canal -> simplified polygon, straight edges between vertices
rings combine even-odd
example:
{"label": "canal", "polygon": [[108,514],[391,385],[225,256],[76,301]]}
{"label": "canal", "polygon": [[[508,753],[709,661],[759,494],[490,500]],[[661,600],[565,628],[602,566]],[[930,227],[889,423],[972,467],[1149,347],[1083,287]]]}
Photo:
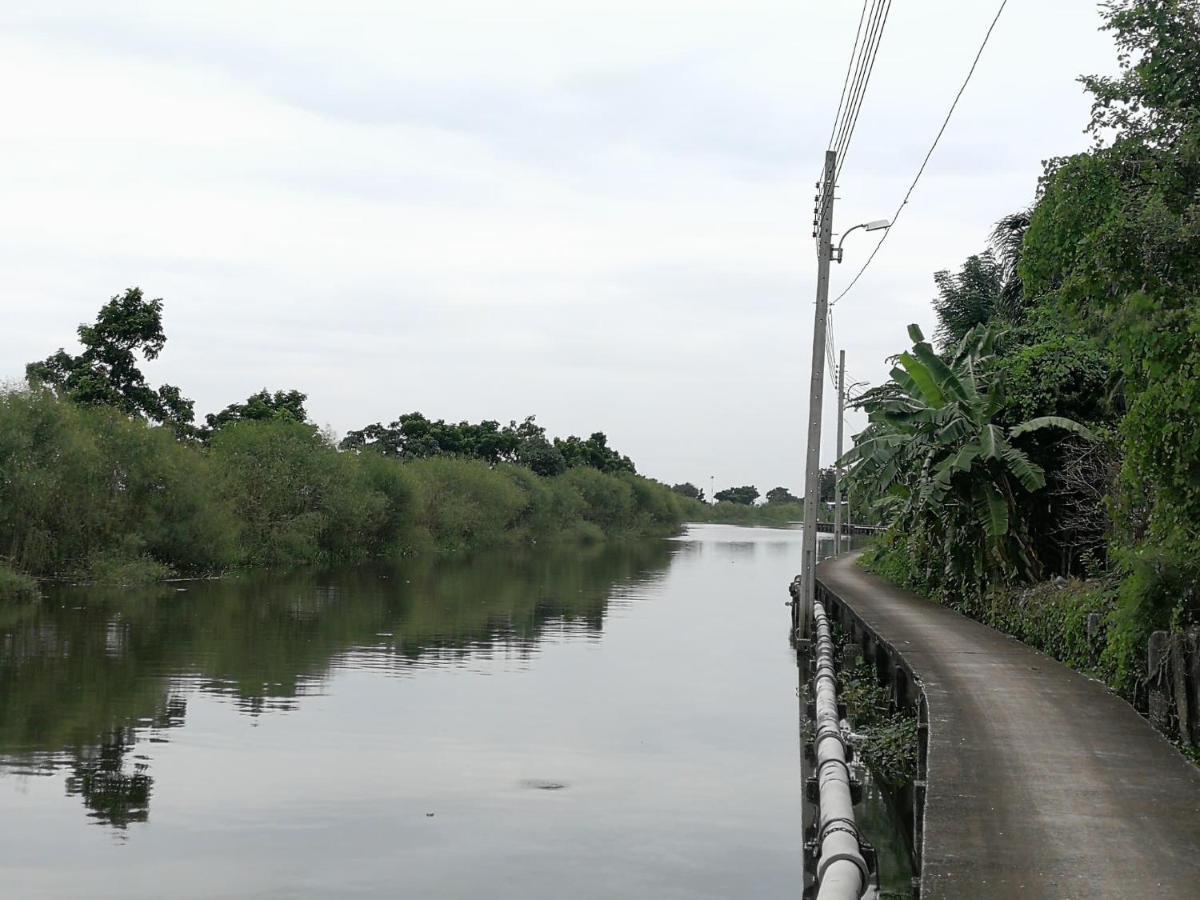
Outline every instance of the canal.
{"label": "canal", "polygon": [[63,588],[40,604],[0,607],[0,864],[5,897],[561,897],[796,897],[802,882],[802,809],[796,657],[787,639],[786,586],[800,566],[800,531],[697,524],[678,539],[570,550],[545,549],[325,573],[258,574],[142,590]]}

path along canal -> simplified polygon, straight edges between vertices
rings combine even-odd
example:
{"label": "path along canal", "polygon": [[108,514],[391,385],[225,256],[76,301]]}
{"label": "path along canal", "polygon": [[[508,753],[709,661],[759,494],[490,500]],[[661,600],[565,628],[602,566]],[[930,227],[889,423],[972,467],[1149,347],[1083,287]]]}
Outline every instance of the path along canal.
{"label": "path along canal", "polygon": [[802,802],[796,657],[788,642],[787,585],[799,569],[800,531],[700,525],[676,539],[569,551],[545,550],[317,574],[267,574],[133,591],[74,588],[57,591],[40,605],[0,607],[0,875],[4,897],[520,897],[796,897],[802,883]]}

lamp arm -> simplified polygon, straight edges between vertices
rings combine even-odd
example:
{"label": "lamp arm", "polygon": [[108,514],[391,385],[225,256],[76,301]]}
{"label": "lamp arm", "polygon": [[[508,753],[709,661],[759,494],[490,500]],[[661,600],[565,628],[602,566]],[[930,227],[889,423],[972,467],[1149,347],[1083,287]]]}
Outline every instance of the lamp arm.
{"label": "lamp arm", "polygon": [[839,263],[842,261],[842,247],[847,236],[854,231],[864,227],[864,223],[853,226],[844,233],[842,235],[836,248],[831,251],[831,259]]}

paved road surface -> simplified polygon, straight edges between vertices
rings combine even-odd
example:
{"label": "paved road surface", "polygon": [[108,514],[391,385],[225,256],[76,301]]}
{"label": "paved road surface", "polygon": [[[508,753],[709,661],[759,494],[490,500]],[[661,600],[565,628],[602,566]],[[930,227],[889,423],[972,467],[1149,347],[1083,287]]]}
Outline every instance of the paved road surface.
{"label": "paved road surface", "polygon": [[1172,898],[1200,900],[1200,773],[1128,705],[1103,687],[1007,636],[865,573],[847,556],[820,565],[817,578],[900,653],[923,682],[930,718],[922,897],[931,898]]}

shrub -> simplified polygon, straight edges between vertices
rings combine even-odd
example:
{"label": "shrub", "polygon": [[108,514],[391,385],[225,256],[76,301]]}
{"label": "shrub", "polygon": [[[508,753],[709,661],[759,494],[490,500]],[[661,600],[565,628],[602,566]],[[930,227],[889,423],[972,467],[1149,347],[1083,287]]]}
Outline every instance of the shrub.
{"label": "shrub", "polygon": [[557,478],[560,484],[568,486],[575,491],[582,500],[581,516],[584,520],[597,526],[607,535],[616,535],[630,528],[636,506],[633,490],[629,481],[603,473],[594,468],[581,466],[570,470]]}
{"label": "shrub", "polygon": [[15,570],[4,563],[0,563],[0,601],[27,601],[36,600],[41,596],[36,580],[27,574]]}
{"label": "shrub", "polygon": [[183,572],[225,567],[234,560],[236,524],[231,509],[213,498],[215,481],[205,459],[197,451],[177,442],[171,432],[105,407],[81,407],[57,400],[45,390],[0,393],[0,549],[21,569],[36,574],[90,574],[102,557],[112,563],[150,557]]}
{"label": "shrub", "polygon": [[529,507],[531,498],[510,477],[479,460],[442,457],[433,457],[405,463],[415,485],[417,501],[417,523],[441,550],[455,552],[477,547],[497,546],[508,539]]}

